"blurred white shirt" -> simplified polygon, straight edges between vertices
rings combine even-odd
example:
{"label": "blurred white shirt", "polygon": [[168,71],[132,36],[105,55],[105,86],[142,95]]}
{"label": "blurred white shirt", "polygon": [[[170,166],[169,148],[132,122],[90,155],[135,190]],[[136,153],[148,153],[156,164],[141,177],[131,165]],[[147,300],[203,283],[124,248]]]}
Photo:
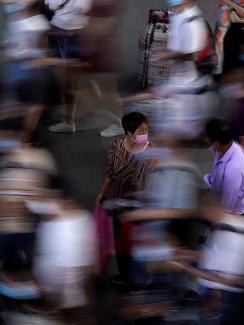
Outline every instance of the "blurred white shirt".
{"label": "blurred white shirt", "polygon": [[45,16],[41,15],[35,15],[22,19],[9,21],[7,27],[6,40],[5,38],[6,49],[5,53],[7,56],[26,59],[27,58],[38,57],[44,55],[45,53],[39,46],[40,39],[43,33],[50,29],[50,25],[48,21]]}
{"label": "blurred white shirt", "polygon": [[88,25],[89,19],[87,13],[91,8],[93,0],[67,0],[67,4],[65,0],[45,0],[45,4],[48,5],[51,10],[56,11],[51,21],[51,24],[56,27],[65,30],[72,30],[81,29]]}
{"label": "blurred white shirt", "polygon": [[86,273],[82,271],[82,267],[93,266],[96,262],[96,247],[95,226],[92,218],[90,214],[83,210],[74,210],[69,212],[64,212],[64,217],[61,216],[54,220],[46,221],[42,221],[39,226],[37,233],[36,250],[35,262],[34,267],[37,278],[46,291],[52,297],[56,300],[55,296],[60,300],[63,307],[71,307],[87,303],[86,293],[82,285],[85,280]]}
{"label": "blurred white shirt", "polygon": [[[202,14],[200,10],[197,6],[194,6],[181,13],[170,17],[170,25],[169,32],[168,49],[174,52],[179,53],[186,54],[190,54],[198,52],[202,50],[206,47],[207,41],[207,28],[204,20],[200,18]],[[169,82],[170,84],[181,87],[183,83],[185,85],[195,82],[199,79],[199,74],[196,66],[193,61],[176,61],[172,65],[172,69]]]}
{"label": "blurred white shirt", "polygon": [[[232,231],[228,230],[220,230],[216,229],[213,233],[205,250],[204,251],[204,256],[201,262],[202,268],[211,272],[220,272],[228,278],[235,278],[239,276],[244,276],[244,256],[243,252],[244,242],[244,221],[243,217],[237,216],[229,216],[223,220],[222,220],[221,224],[226,225],[233,227],[237,232]],[[236,288],[218,283],[202,279],[199,280],[201,285],[209,288],[218,289],[234,292],[239,292],[244,290]]]}

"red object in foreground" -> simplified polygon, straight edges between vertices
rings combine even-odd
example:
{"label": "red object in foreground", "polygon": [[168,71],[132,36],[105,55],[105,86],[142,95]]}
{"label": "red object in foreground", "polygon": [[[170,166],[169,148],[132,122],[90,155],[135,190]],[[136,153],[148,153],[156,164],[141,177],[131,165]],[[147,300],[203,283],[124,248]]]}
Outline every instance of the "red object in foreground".
{"label": "red object in foreground", "polygon": [[97,233],[98,251],[99,254],[98,259],[99,259],[98,272],[99,274],[103,274],[106,273],[109,265],[110,259],[113,254],[114,250],[114,242],[113,229],[112,218],[111,218],[107,215],[106,211],[100,204],[96,204],[96,205],[93,211],[94,221],[95,219]]}

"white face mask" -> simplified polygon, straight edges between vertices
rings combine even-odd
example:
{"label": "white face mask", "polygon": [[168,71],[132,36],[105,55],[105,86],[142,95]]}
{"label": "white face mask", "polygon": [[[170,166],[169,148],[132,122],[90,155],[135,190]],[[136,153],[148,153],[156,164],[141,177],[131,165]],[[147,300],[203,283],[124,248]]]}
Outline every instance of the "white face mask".
{"label": "white face mask", "polygon": [[62,210],[61,211],[60,205],[56,202],[51,202],[45,201],[47,202],[35,201],[25,201],[26,205],[29,211],[35,214],[46,215],[56,215],[60,214]]}

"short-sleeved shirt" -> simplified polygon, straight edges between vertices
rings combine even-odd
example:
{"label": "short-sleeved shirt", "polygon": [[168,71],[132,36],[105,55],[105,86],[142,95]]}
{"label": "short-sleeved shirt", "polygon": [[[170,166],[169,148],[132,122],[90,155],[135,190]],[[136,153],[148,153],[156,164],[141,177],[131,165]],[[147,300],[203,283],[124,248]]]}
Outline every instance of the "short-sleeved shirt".
{"label": "short-sleeved shirt", "polygon": [[[169,34],[168,49],[173,52],[185,54],[190,54],[198,52],[204,49],[206,45],[207,39],[207,32],[206,25],[204,21],[201,17],[201,11],[197,6],[193,6],[185,11],[170,18],[171,26],[170,24]],[[193,83],[199,78],[199,74],[196,66],[193,61],[175,61],[172,67],[169,83],[172,84],[186,84]]]}
{"label": "short-sleeved shirt", "polygon": [[220,158],[216,155],[213,168],[213,172],[204,176],[204,179],[209,188],[216,192],[220,197],[221,201],[221,206],[228,211],[232,213],[243,214],[244,212],[244,155],[243,150],[241,146],[234,142],[222,158]]}
{"label": "short-sleeved shirt", "polygon": [[153,143],[149,142],[148,147],[142,152],[135,154],[127,151],[124,144],[124,137],[116,137],[113,141],[110,147],[108,157],[108,163],[107,168],[105,173],[108,178],[112,179],[113,185],[113,197],[119,198],[126,194],[136,192],[138,189],[144,177],[148,171],[152,169],[155,165],[155,159],[151,160],[151,152],[149,149],[153,147]]}
{"label": "short-sleeved shirt", "polygon": [[67,2],[64,0],[45,0],[46,5],[48,5],[51,10],[56,11],[52,19],[51,24],[56,27],[65,30],[72,30],[81,29],[85,27],[88,23],[88,17],[87,13],[90,9],[92,5],[93,0],[68,0]]}

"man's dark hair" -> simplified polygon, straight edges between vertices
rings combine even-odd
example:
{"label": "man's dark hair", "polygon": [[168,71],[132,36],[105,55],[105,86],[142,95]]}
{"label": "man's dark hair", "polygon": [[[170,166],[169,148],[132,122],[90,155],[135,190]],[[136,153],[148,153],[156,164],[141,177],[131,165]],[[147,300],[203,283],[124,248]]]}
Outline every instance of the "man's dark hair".
{"label": "man's dark hair", "polygon": [[129,132],[133,134],[140,125],[144,124],[142,123],[148,124],[148,120],[145,115],[142,114],[138,112],[132,112],[128,114],[127,114],[122,117],[122,125],[125,133],[127,136],[128,132]]}
{"label": "man's dark hair", "polygon": [[231,126],[226,121],[219,119],[211,119],[206,125],[205,131],[206,137],[210,139],[213,143],[217,141],[221,143],[219,144],[228,144],[232,141],[234,140],[234,135]]}

